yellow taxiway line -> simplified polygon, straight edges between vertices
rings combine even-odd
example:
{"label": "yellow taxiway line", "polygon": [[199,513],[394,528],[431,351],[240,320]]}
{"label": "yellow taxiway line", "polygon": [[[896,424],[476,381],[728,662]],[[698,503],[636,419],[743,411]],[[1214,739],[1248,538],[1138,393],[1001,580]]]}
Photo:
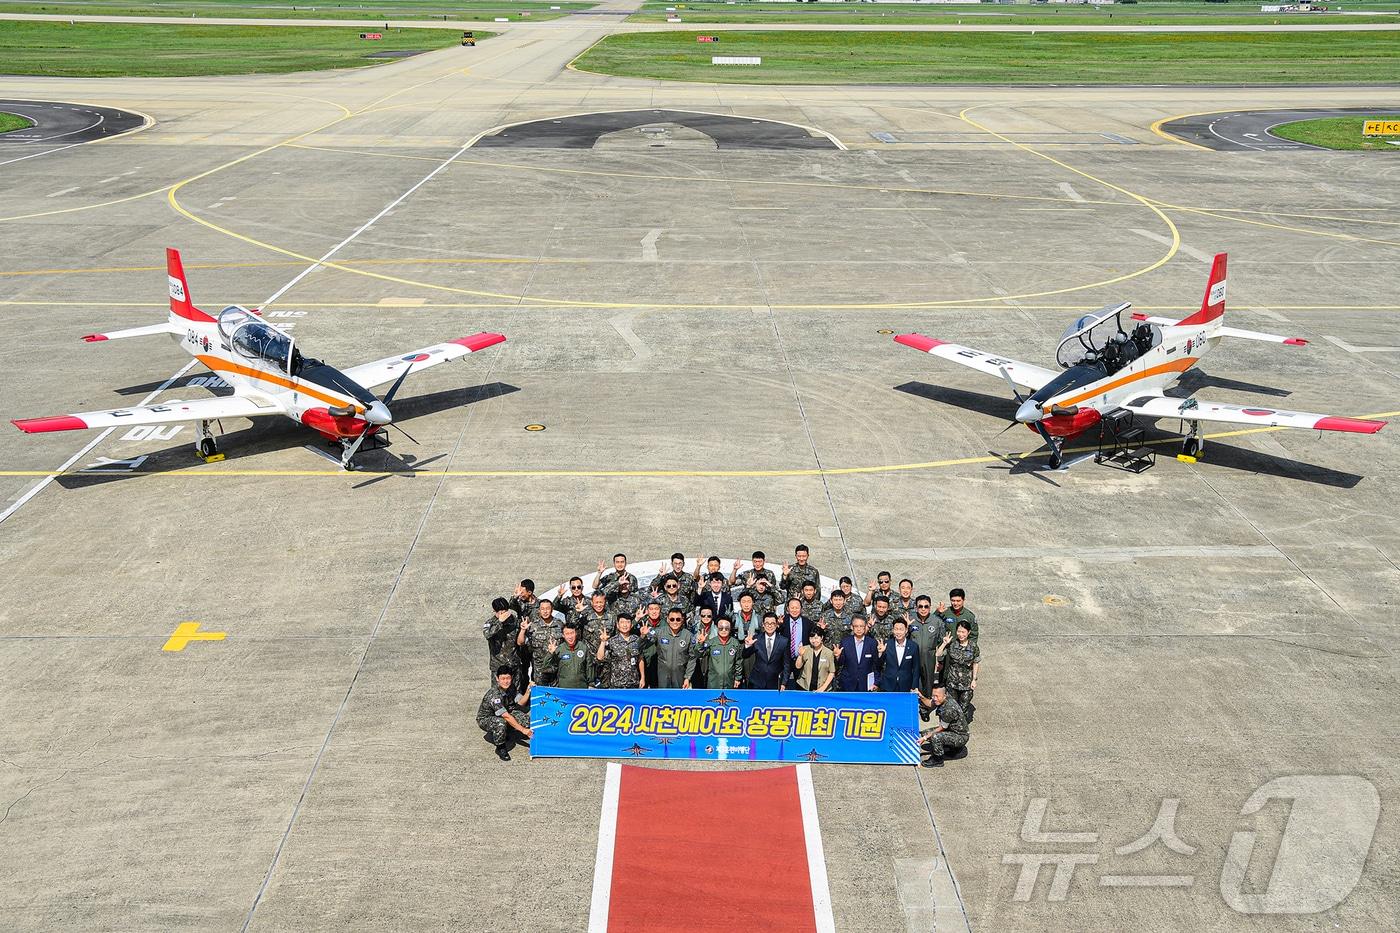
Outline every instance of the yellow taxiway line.
{"label": "yellow taxiway line", "polygon": [[[177,479],[192,478],[248,478],[344,477],[367,478],[402,475],[411,476],[419,475],[458,478],[757,478],[839,476],[928,470],[956,466],[1042,459],[1049,454],[1027,452],[907,463],[837,468],[760,469],[752,470],[419,470],[379,471],[244,469],[181,469],[166,471],[105,472],[100,470],[38,471],[0,470],[0,477],[121,476],[140,476]],[[1209,440],[1297,429],[1270,426],[1204,434],[1203,438]],[[1400,411],[1387,411],[1359,416],[1367,420],[1400,416]],[[1150,446],[1179,443],[1182,438],[1174,436],[1146,441]],[[1098,446],[1082,446],[1064,450],[1065,455],[1096,452]]]}

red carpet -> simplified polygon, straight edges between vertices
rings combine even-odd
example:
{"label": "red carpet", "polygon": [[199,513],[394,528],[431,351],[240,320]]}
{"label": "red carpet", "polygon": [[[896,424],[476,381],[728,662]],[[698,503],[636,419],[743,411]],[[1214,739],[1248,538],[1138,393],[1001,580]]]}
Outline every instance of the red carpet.
{"label": "red carpet", "polygon": [[[595,890],[590,929],[626,933],[637,931],[812,931],[830,929],[829,895],[817,836],[818,885],[813,885],[797,767],[731,772],[679,771],[611,765],[605,798],[595,887],[608,886],[608,899],[600,903],[601,890]],[[614,785],[616,793],[616,820],[612,846],[610,879],[602,876],[607,867],[606,828]],[[808,818],[815,824],[814,806]]]}

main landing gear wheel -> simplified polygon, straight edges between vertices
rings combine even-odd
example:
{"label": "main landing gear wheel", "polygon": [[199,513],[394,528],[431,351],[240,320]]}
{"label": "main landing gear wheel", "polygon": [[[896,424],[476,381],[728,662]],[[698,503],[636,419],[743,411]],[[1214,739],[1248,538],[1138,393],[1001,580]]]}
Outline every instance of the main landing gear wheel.
{"label": "main landing gear wheel", "polygon": [[209,421],[201,421],[198,425],[198,433],[196,443],[197,454],[203,459],[207,460],[219,454],[217,443],[212,433]]}
{"label": "main landing gear wheel", "polygon": [[1199,458],[1203,445],[1202,441],[1198,438],[1188,437],[1183,441],[1182,448],[1182,454],[1189,457],[1195,458]]}

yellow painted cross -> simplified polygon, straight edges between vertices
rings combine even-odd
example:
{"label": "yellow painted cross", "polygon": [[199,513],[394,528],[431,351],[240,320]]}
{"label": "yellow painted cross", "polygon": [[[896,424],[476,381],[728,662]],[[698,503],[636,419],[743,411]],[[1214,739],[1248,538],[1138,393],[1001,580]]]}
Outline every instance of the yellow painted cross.
{"label": "yellow painted cross", "polygon": [[222,640],[226,638],[226,632],[198,632],[199,622],[186,622],[180,624],[163,646],[162,651],[178,652],[183,650],[190,641],[217,640]]}

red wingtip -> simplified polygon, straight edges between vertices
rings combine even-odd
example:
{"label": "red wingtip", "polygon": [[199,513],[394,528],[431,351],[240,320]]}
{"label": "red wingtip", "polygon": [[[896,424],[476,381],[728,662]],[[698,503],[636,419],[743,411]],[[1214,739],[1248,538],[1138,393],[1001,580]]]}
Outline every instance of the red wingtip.
{"label": "red wingtip", "polygon": [[1326,417],[1319,420],[1314,426],[1317,430],[1327,430],[1353,433],[1374,434],[1379,432],[1388,422],[1337,417]]}
{"label": "red wingtip", "polygon": [[84,335],[81,339],[86,342],[99,342],[108,340],[108,337],[102,334],[91,334],[87,335]]}
{"label": "red wingtip", "polygon": [[895,342],[923,352],[930,352],[933,348],[943,345],[946,341],[930,338],[924,335],[915,333],[898,335],[894,337]]}
{"label": "red wingtip", "polygon": [[1148,317],[1146,314],[1139,312],[1134,312],[1131,316],[1132,320],[1142,321],[1146,321]]}
{"label": "red wingtip", "polygon": [[73,416],[54,416],[50,417],[12,420],[12,424],[25,433],[41,433],[85,429],[89,426],[81,419]]}
{"label": "red wingtip", "polygon": [[1283,341],[1284,344],[1294,346],[1304,346],[1308,344],[1307,339],[1295,338],[1288,338]]}
{"label": "red wingtip", "polygon": [[453,340],[448,342],[466,347],[469,351],[474,352],[504,342],[507,338],[502,334],[486,332],[483,332]]}

